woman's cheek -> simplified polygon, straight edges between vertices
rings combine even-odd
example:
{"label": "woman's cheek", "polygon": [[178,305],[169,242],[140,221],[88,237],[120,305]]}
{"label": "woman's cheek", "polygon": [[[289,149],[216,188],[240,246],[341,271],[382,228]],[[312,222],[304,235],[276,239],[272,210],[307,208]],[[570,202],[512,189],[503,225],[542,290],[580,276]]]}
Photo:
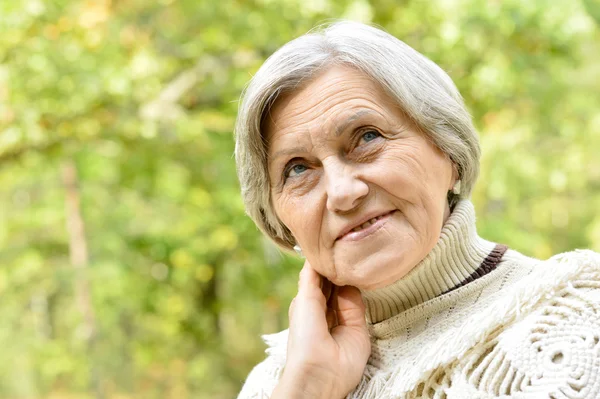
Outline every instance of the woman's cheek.
{"label": "woman's cheek", "polygon": [[310,210],[310,204],[306,197],[291,195],[288,193],[283,193],[277,200],[277,204],[275,208],[278,215],[282,221],[287,227],[298,241],[305,241],[303,235],[306,235],[308,228],[307,221],[311,219],[308,213]]}

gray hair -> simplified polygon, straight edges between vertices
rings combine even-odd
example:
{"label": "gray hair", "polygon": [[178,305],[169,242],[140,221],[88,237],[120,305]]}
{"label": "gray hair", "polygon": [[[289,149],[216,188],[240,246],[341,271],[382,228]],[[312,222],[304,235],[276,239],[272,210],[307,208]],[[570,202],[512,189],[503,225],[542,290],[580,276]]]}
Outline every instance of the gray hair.
{"label": "gray hair", "polygon": [[279,220],[272,206],[267,163],[267,143],[261,128],[265,116],[281,95],[296,90],[326,68],[335,65],[348,65],[364,73],[380,85],[437,147],[449,157],[456,167],[461,181],[461,193],[457,196],[448,194],[451,206],[460,198],[468,198],[478,176],[480,151],[478,137],[461,96],[451,79],[441,68],[408,45],[382,30],[356,22],[343,21],[320,27],[286,44],[267,59],[251,80],[242,95],[235,129],[236,135],[235,155],[243,200],[248,214],[262,231],[283,248],[290,249],[295,245],[295,239],[287,227]]}

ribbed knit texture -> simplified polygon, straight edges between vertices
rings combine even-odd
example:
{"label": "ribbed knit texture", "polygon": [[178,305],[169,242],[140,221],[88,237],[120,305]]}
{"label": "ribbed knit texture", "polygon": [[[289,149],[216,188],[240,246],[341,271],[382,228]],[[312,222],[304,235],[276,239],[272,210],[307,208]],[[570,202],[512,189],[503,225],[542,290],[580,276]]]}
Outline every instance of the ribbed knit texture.
{"label": "ribbed knit texture", "polygon": [[[473,274],[489,255],[500,248],[476,235],[474,209],[468,201],[460,201],[444,227],[438,243],[428,256],[404,278],[388,287],[363,293],[368,309],[367,319],[371,342],[371,353],[360,383],[346,398],[396,398],[405,399],[428,398],[444,399],[507,398],[536,399],[545,398],[600,399],[600,255],[590,251],[577,251],[556,256],[546,261],[529,258],[511,250],[506,251],[500,263],[473,279]],[[285,366],[288,330],[263,337],[268,346],[266,359],[251,371],[238,398],[269,398]]]}

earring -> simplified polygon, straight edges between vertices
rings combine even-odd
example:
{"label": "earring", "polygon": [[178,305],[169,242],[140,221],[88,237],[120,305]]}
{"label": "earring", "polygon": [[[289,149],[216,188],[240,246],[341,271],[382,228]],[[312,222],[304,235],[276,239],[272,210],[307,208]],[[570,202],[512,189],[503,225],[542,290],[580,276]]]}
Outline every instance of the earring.
{"label": "earring", "polygon": [[460,179],[456,181],[452,189],[452,193],[457,195],[460,194],[461,190],[461,181]]}
{"label": "earring", "polygon": [[304,255],[303,255],[301,247],[299,245],[295,245],[293,248],[298,255],[303,258],[304,258]]}

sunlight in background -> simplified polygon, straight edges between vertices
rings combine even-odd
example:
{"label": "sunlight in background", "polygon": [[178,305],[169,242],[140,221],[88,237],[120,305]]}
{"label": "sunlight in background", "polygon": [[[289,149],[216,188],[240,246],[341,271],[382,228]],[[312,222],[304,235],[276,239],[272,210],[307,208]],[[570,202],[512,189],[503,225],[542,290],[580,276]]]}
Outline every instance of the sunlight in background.
{"label": "sunlight in background", "polygon": [[251,368],[263,358],[264,348],[258,336],[286,328],[288,303],[295,294],[300,261],[274,250],[244,213],[233,162],[233,130],[240,91],[260,65],[276,48],[324,21],[342,17],[377,24],[431,58],[450,74],[459,88],[481,134],[482,172],[473,196],[480,235],[540,259],[575,248],[600,249],[600,6],[596,0],[580,0],[559,2],[467,0],[408,1],[360,0],[270,0],[54,1],[29,0],[0,2],[0,321],[0,398],[232,398]]}

